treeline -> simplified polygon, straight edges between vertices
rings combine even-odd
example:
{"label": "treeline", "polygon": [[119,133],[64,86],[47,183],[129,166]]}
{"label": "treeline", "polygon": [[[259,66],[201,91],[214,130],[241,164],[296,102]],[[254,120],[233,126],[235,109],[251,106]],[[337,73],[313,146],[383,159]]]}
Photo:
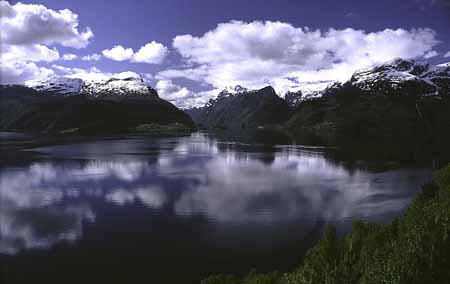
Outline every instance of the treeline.
{"label": "treeline", "polygon": [[294,271],[287,273],[274,272],[270,273],[257,273],[253,271],[244,277],[238,277],[231,275],[213,275],[203,280],[200,284],[354,284],[377,284],[381,283],[400,284],[421,284],[426,283],[441,284],[450,283],[450,164],[447,167],[435,173],[432,183],[425,185],[423,190],[415,199],[404,215],[400,217],[388,225],[383,225],[360,222],[355,222],[351,233],[341,239],[337,238],[334,228],[330,227],[326,229],[323,239],[307,253],[303,263]]}

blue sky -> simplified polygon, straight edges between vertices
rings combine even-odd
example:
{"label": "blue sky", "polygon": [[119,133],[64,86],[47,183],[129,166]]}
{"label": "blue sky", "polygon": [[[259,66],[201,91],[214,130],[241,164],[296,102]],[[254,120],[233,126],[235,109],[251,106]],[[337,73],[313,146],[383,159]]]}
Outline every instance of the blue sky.
{"label": "blue sky", "polygon": [[[20,10],[14,1],[2,5],[2,9],[12,8],[17,10],[14,16],[5,17],[7,23],[17,21],[22,13],[39,18],[34,22],[30,22],[18,31],[10,27],[2,28],[2,35],[7,39],[1,49],[6,51],[5,58],[14,68],[15,73],[3,68],[2,77],[14,82],[54,75],[66,75],[78,72],[104,72],[113,73],[131,70],[144,75],[150,84],[157,88],[160,94],[178,105],[200,105],[218,90],[228,85],[240,84],[250,88],[257,88],[267,84],[273,85],[281,95],[288,89],[319,88],[333,80],[344,80],[356,69],[362,68],[398,57],[414,58],[437,63],[450,62],[450,2],[445,0],[311,1],[277,0],[230,0],[226,1],[190,0],[115,1],[111,0],[44,0],[40,1],[22,1]],[[59,18],[60,10],[69,9],[72,16]],[[83,56],[97,54],[98,60],[82,60]],[[41,4],[44,8],[32,8],[27,4]],[[67,31],[54,32],[63,26],[70,27]],[[51,9],[54,13],[50,17],[42,16]],[[37,55],[28,59],[20,54],[34,54]],[[17,39],[16,34],[24,33],[23,38]]]}

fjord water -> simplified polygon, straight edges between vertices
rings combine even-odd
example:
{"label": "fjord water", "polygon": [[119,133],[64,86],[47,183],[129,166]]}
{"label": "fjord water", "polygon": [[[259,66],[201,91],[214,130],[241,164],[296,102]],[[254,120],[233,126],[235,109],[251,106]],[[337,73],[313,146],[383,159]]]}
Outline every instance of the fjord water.
{"label": "fjord water", "polygon": [[199,132],[186,137],[170,138],[134,137],[98,139],[27,149],[28,158],[17,163],[4,163],[0,169],[1,193],[1,240],[0,251],[5,283],[197,283],[205,276],[216,273],[244,273],[255,267],[258,271],[278,270],[287,271],[300,262],[306,250],[318,240],[326,224],[334,224],[341,234],[349,231],[353,220],[363,220],[386,223],[400,215],[423,184],[430,180],[431,170],[423,167],[369,167],[364,163],[349,163],[331,158],[324,149],[295,146],[277,146],[237,143],[215,138],[213,134]]}

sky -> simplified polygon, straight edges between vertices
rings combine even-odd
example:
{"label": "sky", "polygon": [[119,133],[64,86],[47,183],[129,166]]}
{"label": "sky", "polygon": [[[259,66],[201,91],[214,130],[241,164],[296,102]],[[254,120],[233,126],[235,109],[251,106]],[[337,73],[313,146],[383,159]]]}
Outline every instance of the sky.
{"label": "sky", "polygon": [[450,61],[450,0],[379,0],[375,1],[319,0],[312,1],[290,0],[151,0],[147,1],[79,0],[2,1],[0,2],[1,52],[1,83],[22,83],[27,80],[91,73],[113,73],[132,71],[141,74],[152,87],[156,88],[160,96],[183,108],[202,105],[226,86],[240,85],[254,90],[271,84],[281,97],[288,91],[319,89],[334,81],[347,81],[355,71],[398,58],[410,58],[435,64]]}

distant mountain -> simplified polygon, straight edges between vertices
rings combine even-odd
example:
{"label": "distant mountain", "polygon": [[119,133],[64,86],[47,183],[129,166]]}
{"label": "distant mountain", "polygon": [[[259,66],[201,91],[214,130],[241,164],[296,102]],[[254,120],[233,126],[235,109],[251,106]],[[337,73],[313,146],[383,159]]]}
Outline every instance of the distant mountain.
{"label": "distant mountain", "polygon": [[290,107],[295,109],[297,107],[303,102],[308,101],[315,100],[320,98],[325,94],[329,94],[333,92],[337,89],[341,87],[342,84],[338,82],[334,82],[329,84],[322,90],[304,90],[294,91],[296,92],[289,91],[286,93],[284,98]]}
{"label": "distant mountain", "polygon": [[[344,83],[347,87],[351,86],[360,90],[366,94],[373,95],[392,95],[423,96],[436,96],[440,97],[448,95],[450,90],[450,63],[446,63],[434,66],[427,63],[417,62],[413,60],[395,59],[395,60],[366,69],[355,72],[349,81]],[[329,94],[341,88],[343,84],[336,82],[328,85],[324,90],[310,92],[304,91],[286,92],[285,99],[290,106],[295,108],[305,101],[313,100]]]}
{"label": "distant mountain", "polygon": [[295,92],[294,91],[290,91],[286,92],[284,99],[289,106],[293,108],[297,107],[303,100],[303,94],[301,90]]}
{"label": "distant mountain", "polygon": [[34,89],[45,94],[62,95],[82,95],[93,98],[113,99],[117,99],[133,97],[137,98],[158,97],[156,90],[150,87],[139,74],[129,71],[115,74],[93,73],[80,74],[72,75],[72,77],[53,77],[42,80],[34,80],[25,82],[26,86]]}
{"label": "distant mountain", "polygon": [[272,87],[268,87],[258,90],[249,90],[240,86],[227,88],[220,92],[216,99],[211,99],[203,108],[187,111],[197,124],[209,129],[223,129],[235,131],[239,131],[255,129],[259,126],[270,124],[279,124],[288,120],[291,115],[291,111],[287,103],[277,95]]}
{"label": "distant mountain", "polygon": [[77,78],[55,77],[40,81],[30,81],[25,84],[28,86],[12,85],[6,85],[0,86],[0,131],[51,132],[74,132],[94,134],[117,132],[126,132],[141,125],[156,124],[166,125],[178,123],[189,127],[193,127],[193,121],[183,112],[170,103],[160,98],[155,90],[146,84],[138,74],[130,72],[126,72],[110,76],[99,74],[94,78]]}
{"label": "distant mountain", "polygon": [[298,143],[337,146],[350,152],[362,152],[375,158],[394,159],[408,159],[424,156],[431,152],[438,153],[450,157],[450,88],[450,69],[449,65],[435,66],[410,60],[397,59],[391,62],[360,71],[355,72],[349,81],[342,84],[337,84],[322,91],[320,99],[301,102],[286,125],[288,130]]}
{"label": "distant mountain", "polygon": [[190,117],[194,122],[194,123],[198,125],[202,123],[204,107],[192,107],[194,108],[184,109],[184,112],[190,116]]}
{"label": "distant mountain", "polygon": [[390,62],[368,69],[355,72],[348,83],[353,86],[362,90],[366,93],[373,95],[397,95],[420,96],[448,96],[450,88],[450,66],[445,65],[433,66],[427,63],[422,63],[411,60],[396,59]]}

